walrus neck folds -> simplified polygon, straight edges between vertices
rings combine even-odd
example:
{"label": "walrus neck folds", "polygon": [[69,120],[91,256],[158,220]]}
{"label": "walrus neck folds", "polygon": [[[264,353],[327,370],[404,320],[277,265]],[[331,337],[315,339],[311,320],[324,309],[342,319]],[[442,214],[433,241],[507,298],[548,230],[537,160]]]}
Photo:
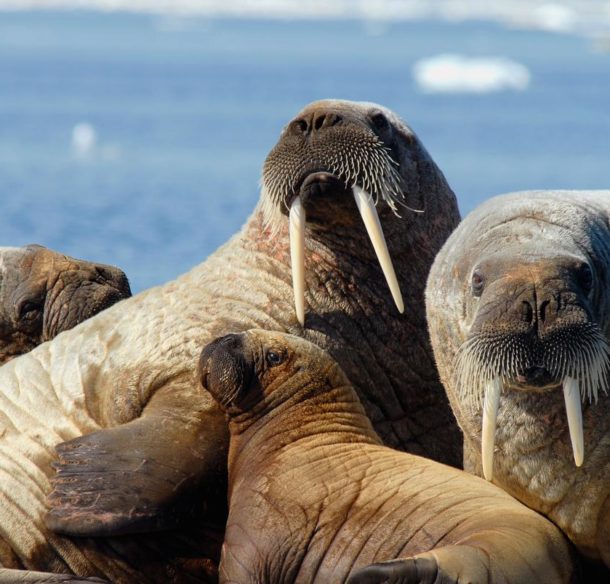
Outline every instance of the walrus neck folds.
{"label": "walrus neck folds", "polygon": [[[334,231],[313,229],[306,241],[306,318],[304,328],[298,332],[309,340],[326,348],[339,363],[356,389],[367,413],[384,442],[398,448],[440,459],[450,446],[446,443],[433,452],[421,448],[419,440],[414,443],[405,427],[421,408],[434,408],[447,428],[454,423],[447,404],[438,402],[439,381],[428,373],[434,368],[422,306],[426,279],[412,267],[431,262],[449,222],[453,221],[451,214],[442,213],[442,200],[431,197],[426,215],[406,215],[401,219],[382,215],[389,249],[395,261],[398,279],[409,293],[405,300],[405,313],[401,316],[396,309],[364,229],[359,224],[354,228],[340,226]],[[251,256],[265,263],[267,272],[283,282],[290,282],[291,274],[287,218],[283,218],[283,227],[273,235],[266,227],[259,207],[245,226],[238,243]],[[340,347],[329,341],[338,335],[351,339],[352,345],[367,349],[347,353]],[[428,430],[427,424],[421,425],[421,416],[418,421],[413,421],[424,435]],[[416,347],[405,359],[405,346]],[[377,326],[370,328],[372,317]],[[459,440],[456,428],[455,439]]]}
{"label": "walrus neck folds", "polygon": [[[248,411],[229,415],[229,427],[232,438],[231,443],[231,461],[241,457],[267,457],[270,453],[270,449],[276,452],[297,441],[310,441],[316,445],[346,443],[363,443],[382,444],[355,394],[348,385],[336,386],[322,385],[318,379],[300,382],[298,376],[291,380],[291,385],[297,384],[296,392],[290,389],[288,395],[281,386],[277,388]],[[269,440],[269,436],[273,436],[273,440]]]}

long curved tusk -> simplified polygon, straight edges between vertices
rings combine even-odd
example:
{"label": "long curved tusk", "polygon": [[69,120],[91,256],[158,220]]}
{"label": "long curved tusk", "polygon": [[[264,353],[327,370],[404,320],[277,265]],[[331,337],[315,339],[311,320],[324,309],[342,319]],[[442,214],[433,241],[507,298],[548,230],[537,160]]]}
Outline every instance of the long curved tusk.
{"label": "long curved tusk", "polygon": [[352,189],[357,206],[385,277],[396,305],[400,313],[404,313],[404,303],[398,282],[384,236],[374,202],[370,194],[367,191],[355,185]]}
{"label": "long curved tusk", "polygon": [[483,408],[482,431],[482,460],[483,474],[486,480],[491,481],[493,477],[493,465],[495,442],[495,436],[501,389],[502,389],[502,382],[500,377],[495,377],[488,382],[485,393]]}
{"label": "long curved tusk", "polygon": [[584,460],[584,446],[583,423],[581,404],[581,397],[578,380],[571,377],[565,376],[563,383],[564,398],[573,453],[576,466],[581,466]]}
{"label": "long curved tusk", "polygon": [[289,228],[291,260],[293,287],[296,315],[301,326],[304,326],[305,263],[304,262],[305,234],[306,212],[302,205],[300,197],[296,196],[290,208],[289,217]]}

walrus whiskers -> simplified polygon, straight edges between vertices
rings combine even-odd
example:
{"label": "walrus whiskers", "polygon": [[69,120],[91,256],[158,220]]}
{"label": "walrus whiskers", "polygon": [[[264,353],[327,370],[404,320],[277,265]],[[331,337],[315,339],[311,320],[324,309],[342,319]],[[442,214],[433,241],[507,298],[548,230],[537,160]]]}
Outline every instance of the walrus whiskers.
{"label": "walrus whiskers", "polygon": [[455,358],[455,375],[456,385],[466,403],[474,410],[482,408],[482,422],[481,445],[483,473],[487,480],[491,480],[493,475],[493,459],[495,432],[501,390],[515,378],[520,370],[536,365],[543,365],[563,387],[565,406],[574,458],[576,465],[581,466],[584,460],[584,442],[581,401],[588,399],[590,403],[597,403],[599,388],[607,392],[610,355],[607,341],[597,326],[589,323],[575,326],[573,338],[579,339],[576,345],[570,342],[570,335],[564,332],[559,336],[552,336],[537,349],[541,354],[539,363],[532,362],[526,340],[519,335],[506,336],[481,333],[475,335],[462,344]]}
{"label": "walrus whiskers", "polygon": [[303,168],[303,162],[277,154],[273,158],[274,164],[265,163],[261,185],[262,193],[262,211],[265,224],[273,238],[279,230],[282,220],[282,206],[288,207],[290,244],[295,311],[300,325],[304,325],[305,300],[304,257],[306,215],[302,200],[297,192],[299,183],[310,169],[324,168],[345,183],[346,188],[351,190],[396,305],[400,313],[404,313],[404,302],[375,206],[383,200],[398,217],[398,204],[414,212],[424,212],[405,205],[398,166],[384,143],[372,132],[364,131],[357,135],[341,135],[332,154],[317,159],[317,154],[312,156],[307,168]]}

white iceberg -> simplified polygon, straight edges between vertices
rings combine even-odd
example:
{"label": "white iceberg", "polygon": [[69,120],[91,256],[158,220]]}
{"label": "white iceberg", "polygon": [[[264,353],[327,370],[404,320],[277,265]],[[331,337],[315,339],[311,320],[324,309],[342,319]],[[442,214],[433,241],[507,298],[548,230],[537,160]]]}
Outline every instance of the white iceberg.
{"label": "white iceberg", "polygon": [[97,133],[94,127],[90,124],[86,122],[77,123],[73,128],[71,142],[73,151],[80,156],[89,156],[95,149],[97,142]]}
{"label": "white iceberg", "polygon": [[437,56],[420,60],[413,66],[413,76],[416,83],[422,91],[430,93],[487,93],[507,90],[524,91],[529,85],[531,77],[529,70],[523,65],[507,58],[501,57],[470,57],[454,54],[442,54]]}

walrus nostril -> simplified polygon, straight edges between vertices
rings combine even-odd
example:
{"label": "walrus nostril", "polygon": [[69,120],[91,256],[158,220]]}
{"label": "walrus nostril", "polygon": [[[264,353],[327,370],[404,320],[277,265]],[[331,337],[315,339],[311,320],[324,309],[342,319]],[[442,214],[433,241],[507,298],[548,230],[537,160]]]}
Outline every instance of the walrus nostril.
{"label": "walrus nostril", "polygon": [[336,125],[342,121],[342,117],[340,115],[332,113],[324,113],[326,114],[321,114],[315,117],[313,123],[313,127],[317,132],[323,128],[330,127]]}
{"label": "walrus nostril", "polygon": [[289,126],[292,133],[297,134],[308,134],[310,126],[307,120],[303,118],[299,118],[292,121]]}
{"label": "walrus nostril", "polygon": [[530,325],[533,321],[534,313],[531,303],[527,301],[522,301],[522,310],[521,312],[522,320]]}
{"label": "walrus nostril", "polygon": [[221,344],[227,347],[232,348],[237,348],[241,346],[241,342],[240,335],[232,333],[223,337],[220,341]]}
{"label": "walrus nostril", "polygon": [[550,302],[550,301],[546,300],[541,303],[539,311],[540,315],[540,318],[541,322],[545,322],[547,319],[547,310],[549,306]]}

